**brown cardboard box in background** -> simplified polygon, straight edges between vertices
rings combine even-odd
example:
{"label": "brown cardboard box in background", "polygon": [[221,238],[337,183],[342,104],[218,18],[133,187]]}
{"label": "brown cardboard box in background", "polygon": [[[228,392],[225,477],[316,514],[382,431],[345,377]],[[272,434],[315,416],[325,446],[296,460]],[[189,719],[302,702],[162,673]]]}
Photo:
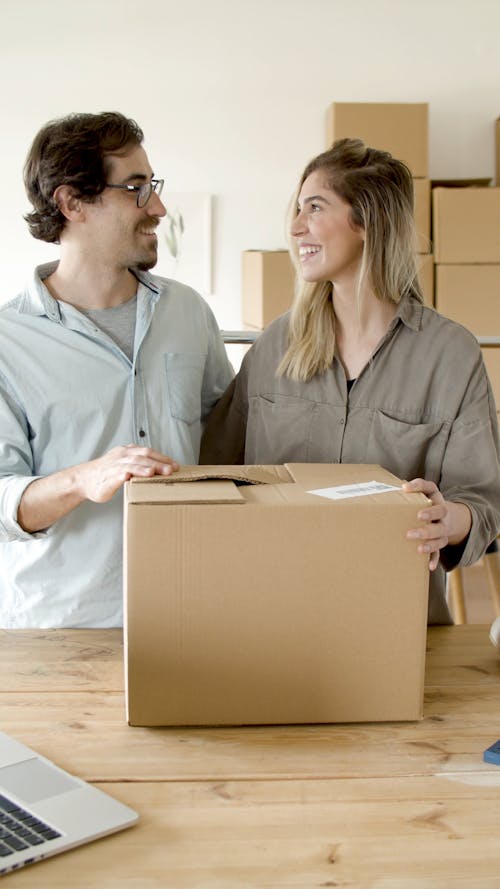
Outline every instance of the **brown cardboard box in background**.
{"label": "brown cardboard box in background", "polygon": [[436,286],[435,297],[436,309],[442,314],[458,322],[468,328],[477,337],[500,336],[500,264],[488,264],[474,265],[436,265]]}
{"label": "brown cardboard box in background", "polygon": [[434,258],[432,254],[419,254],[417,257],[418,277],[423,293],[425,306],[434,307]]}
{"label": "brown cardboard box in background", "polygon": [[[414,720],[422,716],[429,569],[414,543],[404,537],[426,499],[421,495],[404,495],[401,490],[334,501],[307,492],[313,489],[371,481],[400,485],[399,480],[378,466],[296,464],[273,467],[185,467],[169,479],[132,480],[125,486],[125,648],[127,719],[133,725],[271,724]],[[232,480],[262,482],[236,485]]]}
{"label": "brown cardboard box in background", "polygon": [[264,328],[274,319],[288,310],[293,302],[295,283],[295,271],[288,251],[247,250],[242,253],[242,319],[245,326],[260,330]]}
{"label": "brown cardboard box in background", "polygon": [[413,179],[415,207],[414,215],[418,239],[418,253],[425,254],[430,253],[431,247],[431,188],[429,179]]}
{"label": "brown cardboard box in background", "polygon": [[500,346],[490,345],[483,345],[481,349],[486,368],[491,384],[497,409],[497,416],[500,411]]}
{"label": "brown cardboard box in background", "polygon": [[428,177],[428,103],[355,103],[333,102],[327,111],[326,144],[327,149],[338,138],[361,138],[370,147],[389,151],[394,157],[405,162],[410,169],[413,177]]}
{"label": "brown cardboard box in background", "polygon": [[495,134],[495,146],[496,150],[495,154],[496,160],[496,180],[495,178],[496,186],[500,186],[500,118],[496,119]]}
{"label": "brown cardboard box in background", "polygon": [[442,188],[437,186],[433,191],[433,242],[435,262],[450,264],[475,263],[500,263],[500,188],[490,187]]}

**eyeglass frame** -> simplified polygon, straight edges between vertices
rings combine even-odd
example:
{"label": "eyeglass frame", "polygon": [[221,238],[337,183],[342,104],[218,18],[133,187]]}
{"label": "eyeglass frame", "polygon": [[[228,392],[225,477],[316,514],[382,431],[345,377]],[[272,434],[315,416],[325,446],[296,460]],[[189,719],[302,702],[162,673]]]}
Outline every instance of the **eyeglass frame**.
{"label": "eyeglass frame", "polygon": [[[106,183],[105,187],[125,190],[131,193],[137,193],[137,198],[136,203],[138,208],[142,208],[146,206],[153,192],[160,198],[164,184],[164,179],[151,179],[151,180],[140,185],[122,184],[112,184]],[[141,193],[147,195],[143,201],[141,198]]]}

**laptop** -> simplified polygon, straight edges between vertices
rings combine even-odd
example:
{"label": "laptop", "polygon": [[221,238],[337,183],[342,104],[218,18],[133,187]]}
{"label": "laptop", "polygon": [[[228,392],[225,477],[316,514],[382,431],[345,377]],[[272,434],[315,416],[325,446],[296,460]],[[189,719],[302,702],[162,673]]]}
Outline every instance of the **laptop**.
{"label": "laptop", "polygon": [[80,779],[59,768],[50,761],[8,735],[0,732],[0,875],[10,871],[130,826],[139,819],[136,812]]}

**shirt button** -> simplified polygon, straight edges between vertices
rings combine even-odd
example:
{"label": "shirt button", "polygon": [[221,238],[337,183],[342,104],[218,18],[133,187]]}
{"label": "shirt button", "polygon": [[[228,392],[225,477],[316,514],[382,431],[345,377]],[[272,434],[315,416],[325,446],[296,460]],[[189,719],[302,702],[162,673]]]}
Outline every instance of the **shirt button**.
{"label": "shirt button", "polygon": [[145,437],[146,434],[144,430],[142,429],[139,430],[139,435],[141,438]]}
{"label": "shirt button", "polygon": [[345,424],[345,420],[346,419],[342,418],[340,420],[340,425],[344,425]]}

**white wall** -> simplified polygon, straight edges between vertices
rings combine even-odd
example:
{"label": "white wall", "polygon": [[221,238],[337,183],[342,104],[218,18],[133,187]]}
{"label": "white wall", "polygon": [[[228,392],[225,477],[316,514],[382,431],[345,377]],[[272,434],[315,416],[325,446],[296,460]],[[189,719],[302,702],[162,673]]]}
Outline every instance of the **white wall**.
{"label": "white wall", "polygon": [[240,327],[240,259],[242,249],[285,246],[283,219],[288,198],[306,161],[324,148],[324,112],[331,101],[428,101],[430,105],[430,173],[432,177],[493,176],[493,121],[500,113],[500,2],[489,0],[259,0],[107,0],[0,0],[1,167],[0,232],[1,303],[16,293],[36,263],[57,255],[57,248],[32,240],[21,216],[29,209],[22,186],[22,165],[34,132],[49,119],[74,111],[119,110],[137,119],[146,133],[146,147],[156,174],[166,178],[167,190],[210,192],[214,197],[214,292],[209,298],[222,327]]}

